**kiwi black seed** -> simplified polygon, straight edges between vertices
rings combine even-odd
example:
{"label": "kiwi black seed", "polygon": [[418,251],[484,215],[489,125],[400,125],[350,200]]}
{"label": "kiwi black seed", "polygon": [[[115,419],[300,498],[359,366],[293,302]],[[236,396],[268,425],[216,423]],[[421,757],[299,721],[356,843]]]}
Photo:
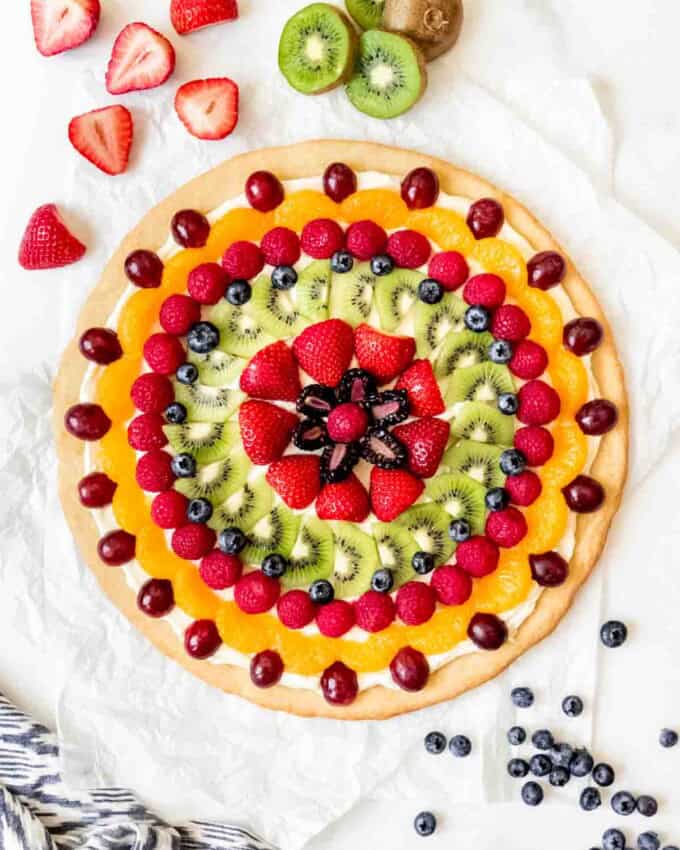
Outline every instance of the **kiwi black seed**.
{"label": "kiwi black seed", "polygon": [[428,62],[434,59],[453,47],[459,37],[463,22],[463,0],[385,0],[382,24],[384,29],[407,36],[420,46]]}

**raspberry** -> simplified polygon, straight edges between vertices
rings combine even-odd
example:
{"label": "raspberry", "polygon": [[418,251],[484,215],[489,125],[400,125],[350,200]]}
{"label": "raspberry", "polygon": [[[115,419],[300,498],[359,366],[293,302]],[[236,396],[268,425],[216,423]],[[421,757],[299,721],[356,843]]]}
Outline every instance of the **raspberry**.
{"label": "raspberry", "polygon": [[482,273],[474,276],[470,278],[464,288],[463,295],[466,302],[471,305],[479,305],[491,309],[499,307],[503,304],[506,296],[506,286],[503,280],[497,275],[488,273]]}
{"label": "raspberry", "polygon": [[445,290],[452,291],[457,289],[467,280],[469,273],[469,267],[464,257],[458,251],[448,251],[434,255],[430,261],[428,272],[429,276],[440,283]]}
{"label": "raspberry", "polygon": [[445,565],[432,572],[431,585],[435,591],[439,602],[445,605],[460,605],[466,603],[472,594],[473,584],[471,576],[459,566],[453,565]]}
{"label": "raspberry", "polygon": [[148,451],[161,448],[167,443],[167,439],[163,431],[163,426],[166,422],[160,414],[152,413],[147,413],[137,417],[130,422],[127,432],[129,445],[134,449],[140,451]]}
{"label": "raspberry", "polygon": [[345,239],[343,231],[338,223],[330,219],[317,219],[305,225],[301,234],[302,249],[308,255],[316,259],[327,259],[344,247]]}
{"label": "raspberry", "polygon": [[314,620],[315,612],[315,607],[310,598],[308,593],[302,590],[291,590],[285,594],[278,600],[277,607],[277,611],[279,618],[284,625],[291,629],[299,629],[304,627]]}
{"label": "raspberry", "polygon": [[427,238],[418,232],[411,230],[401,230],[393,233],[389,236],[387,244],[387,252],[399,267],[410,269],[417,269],[424,265],[428,260],[431,254],[431,245]]}
{"label": "raspberry", "polygon": [[136,379],[131,388],[131,398],[137,409],[145,413],[162,413],[174,400],[174,392],[173,387],[167,377],[152,373],[145,373]]}
{"label": "raspberry", "polygon": [[358,626],[368,632],[375,633],[384,630],[395,620],[395,604],[389,595],[370,590],[365,593],[356,601],[355,606],[356,621]]}
{"label": "raspberry", "polygon": [[185,360],[185,351],[180,341],[174,336],[162,333],[157,333],[148,338],[145,343],[143,349],[144,358],[151,369],[156,373],[167,376],[175,373],[177,369]]}
{"label": "raspberry", "polygon": [[154,450],[144,455],[138,460],[136,468],[136,480],[141,489],[150,492],[160,492],[171,488],[175,478],[171,468],[172,457],[167,452],[160,450]]}
{"label": "raspberry", "polygon": [[321,634],[328,637],[338,638],[345,634],[354,626],[356,621],[354,607],[349,603],[343,600],[336,600],[326,605],[320,607],[316,615],[316,622]]}
{"label": "raspberry", "polygon": [[200,307],[198,303],[188,296],[180,294],[175,294],[168,297],[163,303],[160,310],[159,319],[161,326],[167,333],[175,335],[185,335],[194,323],[200,319]]}
{"label": "raspberry", "polygon": [[519,406],[517,417],[524,425],[544,425],[557,418],[561,409],[561,402],[558,394],[551,386],[540,380],[534,380],[523,385],[518,392]]}
{"label": "raspberry", "polygon": [[396,607],[399,618],[407,625],[419,625],[428,621],[433,615],[436,605],[436,593],[430,585],[416,581],[412,581],[403,585],[399,590],[396,597]]}
{"label": "raspberry", "polygon": [[276,227],[270,231],[262,238],[260,247],[266,263],[273,266],[283,265],[292,266],[300,260],[300,240],[295,232],[285,227]]}
{"label": "raspberry", "polygon": [[222,259],[222,265],[232,279],[239,279],[248,280],[257,276],[262,270],[264,266],[264,258],[258,246],[248,241],[236,241],[228,248]]}
{"label": "raspberry", "polygon": [[195,561],[200,559],[213,549],[216,539],[215,532],[206,525],[192,523],[176,528],[172,535],[171,542],[172,550],[177,556],[187,560]]}
{"label": "raspberry", "polygon": [[502,511],[492,512],[487,516],[486,533],[499,547],[510,548],[518,544],[527,535],[527,523],[523,514],[515,508],[510,507]]}
{"label": "raspberry", "polygon": [[510,495],[511,501],[517,505],[525,507],[531,505],[540,495],[542,491],[542,486],[540,478],[533,471],[525,471],[520,474],[515,476],[510,476],[506,479],[505,488]]}
{"label": "raspberry", "polygon": [[280,593],[280,586],[277,580],[267,576],[260,571],[256,570],[245,575],[237,582],[234,592],[234,598],[239,608],[246,613],[251,614],[263,613],[271,609],[278,600]]}
{"label": "raspberry", "polygon": [[226,288],[230,281],[229,275],[218,263],[204,263],[194,268],[188,276],[187,289],[192,298],[200,304],[209,305],[214,305],[224,296]]}
{"label": "raspberry", "polygon": [[368,413],[358,404],[349,402],[340,405],[332,410],[328,418],[327,428],[329,437],[335,442],[344,443],[354,442],[364,435],[369,423]]}
{"label": "raspberry", "polygon": [[163,529],[167,530],[176,528],[186,523],[186,513],[189,501],[186,497],[174,489],[170,489],[160,493],[154,498],[151,507],[151,517],[156,525]]}
{"label": "raspberry", "polygon": [[499,550],[495,543],[483,536],[474,536],[457,546],[456,553],[456,559],[457,565],[470,575],[476,578],[481,578],[491,573],[497,568],[499,559]]}
{"label": "raspberry", "polygon": [[387,243],[387,235],[383,228],[368,219],[351,224],[347,232],[347,248],[357,259],[366,261],[379,254],[384,253]]}
{"label": "raspberry", "polygon": [[549,460],[554,451],[554,439],[551,433],[547,429],[536,426],[530,426],[517,430],[515,434],[514,446],[523,452],[530,466],[541,466]]}
{"label": "raspberry", "polygon": [[494,314],[490,330],[493,335],[498,339],[502,339],[512,341],[518,341],[526,337],[530,333],[531,327],[530,320],[521,308],[511,304],[506,304],[499,307]]}
{"label": "raspberry", "polygon": [[241,578],[243,566],[241,560],[235,555],[226,554],[215,548],[202,558],[199,570],[202,579],[209,588],[216,590],[223,590],[231,587]]}
{"label": "raspberry", "polygon": [[539,377],[545,370],[548,364],[548,356],[544,348],[538,344],[530,340],[523,340],[515,346],[513,356],[509,363],[509,368],[514,375],[524,380],[530,380]]}

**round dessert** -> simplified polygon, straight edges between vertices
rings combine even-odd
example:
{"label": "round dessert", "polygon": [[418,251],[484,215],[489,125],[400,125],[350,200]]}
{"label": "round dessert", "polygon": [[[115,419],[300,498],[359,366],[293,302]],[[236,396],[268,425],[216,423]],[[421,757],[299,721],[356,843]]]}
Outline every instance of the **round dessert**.
{"label": "round dessert", "polygon": [[205,681],[266,706],[295,713],[355,719],[388,717],[454,697],[497,674],[557,625],[598,560],[623,490],[627,458],[627,406],[623,376],[609,327],[586,283],[554,240],[518,202],[474,175],[420,154],[367,143],[319,141],[241,155],[191,182],[150,212],[122,243],[82,312],[77,336],[66,352],[56,384],[56,423],[63,507],[85,558],[114,603],[162,650]]}

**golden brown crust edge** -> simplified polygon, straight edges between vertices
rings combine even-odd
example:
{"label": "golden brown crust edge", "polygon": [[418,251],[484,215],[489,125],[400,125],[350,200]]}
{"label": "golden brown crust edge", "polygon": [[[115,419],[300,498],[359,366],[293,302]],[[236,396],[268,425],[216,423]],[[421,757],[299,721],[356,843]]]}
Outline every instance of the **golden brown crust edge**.
{"label": "golden brown crust edge", "polygon": [[507,221],[537,250],[562,250],[552,236],[518,201],[476,176],[428,155],[366,142],[321,140],[248,153],[227,161],[185,185],[150,211],[122,242],[79,315],[77,334],[65,351],[54,386],[54,425],[59,462],[59,489],[65,515],[84,558],[113,604],[161,651],[207,683],[268,708],[310,717],[328,717],[351,720],[384,719],[453,698],[499,674],[513,661],[553,631],[572,604],[577,592],[596,565],[621,498],[627,472],[628,438],[628,407],[623,372],[606,317],[588,286],[568,259],[568,274],[563,284],[578,314],[596,317],[606,330],[604,343],[592,357],[593,371],[603,396],[617,404],[620,416],[617,427],[602,439],[591,472],[606,488],[607,498],[599,512],[578,517],[575,548],[568,580],[562,587],[543,592],[536,607],[513,638],[496,652],[477,652],[454,659],[434,673],[424,691],[413,694],[377,686],[361,692],[350,707],[334,708],[316,692],[279,686],[264,691],[253,686],[246,669],[195,661],[187,657],[181,641],[167,622],[150,619],[140,612],[122,570],[106,567],[97,556],[98,531],[91,513],[79,504],[76,485],[83,473],[84,445],[67,434],[62,423],[66,409],[75,402],[88,364],[78,353],[77,339],[86,328],[105,324],[127,283],[123,269],[125,256],[139,246],[156,249],[166,241],[172,215],[181,208],[214,209],[227,199],[240,194],[247,176],[256,169],[268,169],[283,179],[320,175],[330,162],[342,160],[358,171],[376,170],[401,177],[416,166],[427,166],[438,172],[443,192],[471,198],[495,197],[503,204]]}

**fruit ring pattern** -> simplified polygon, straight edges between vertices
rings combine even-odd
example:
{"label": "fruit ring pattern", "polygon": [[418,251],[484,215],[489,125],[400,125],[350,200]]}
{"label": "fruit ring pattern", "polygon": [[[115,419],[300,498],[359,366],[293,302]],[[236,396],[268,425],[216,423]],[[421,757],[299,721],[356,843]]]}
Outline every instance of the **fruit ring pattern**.
{"label": "fruit ring pattern", "polygon": [[126,259],[126,275],[138,290],[123,301],[116,329],[89,328],[80,339],[81,353],[96,367],[95,398],[68,409],[67,431],[91,444],[92,471],[79,483],[79,501],[90,510],[110,508],[119,528],[101,536],[98,555],[110,567],[137,562],[149,577],[139,591],[138,608],[151,617],[165,617],[177,607],[191,620],[185,631],[185,650],[193,659],[211,659],[222,645],[250,657],[252,682],[270,688],[286,673],[317,678],[328,703],[347,706],[360,690],[357,675],[389,670],[395,686],[414,692],[427,686],[430,657],[444,654],[467,638],[480,650],[494,651],[509,638],[504,615],[544,588],[562,585],[570,569],[561,548],[573,513],[595,512],[606,498],[602,486],[587,475],[589,440],[609,432],[618,422],[614,403],[590,398],[591,382],[581,359],[600,344],[603,330],[595,319],[575,319],[566,325],[550,291],[565,277],[565,261],[553,251],[537,255],[527,264],[516,246],[500,238],[504,209],[490,198],[471,203],[467,216],[437,204],[438,177],[426,168],[405,175],[401,194],[384,188],[357,189],[356,174],[338,162],[325,173],[324,193],[306,189],[287,194],[274,174],[255,173],[244,187],[251,208],[234,208],[213,224],[195,210],[178,211],[170,229],[181,250],[164,263],[154,253],[136,248]]}

